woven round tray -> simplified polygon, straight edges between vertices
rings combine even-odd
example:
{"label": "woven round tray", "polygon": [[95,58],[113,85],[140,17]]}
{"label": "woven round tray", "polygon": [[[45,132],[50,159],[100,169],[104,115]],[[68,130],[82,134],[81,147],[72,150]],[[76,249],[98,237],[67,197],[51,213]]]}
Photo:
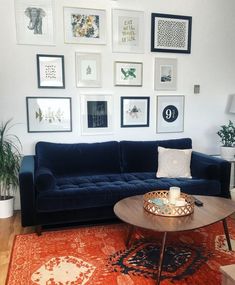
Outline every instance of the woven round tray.
{"label": "woven round tray", "polygon": [[190,214],[193,213],[194,209],[194,200],[192,196],[183,193],[182,192],[180,197],[185,199],[185,200],[187,204],[183,206],[175,206],[171,204],[165,204],[161,206],[156,205],[154,202],[151,202],[152,199],[159,198],[168,198],[168,195],[169,191],[167,190],[161,190],[159,191],[154,191],[146,193],[143,197],[143,205],[145,210],[153,214],[163,216],[169,216],[174,217],[185,216]]}

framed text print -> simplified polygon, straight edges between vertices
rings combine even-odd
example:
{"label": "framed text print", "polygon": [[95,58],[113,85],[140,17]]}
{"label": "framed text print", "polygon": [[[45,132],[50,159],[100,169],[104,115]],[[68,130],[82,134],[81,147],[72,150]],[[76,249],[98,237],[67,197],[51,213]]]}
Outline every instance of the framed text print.
{"label": "framed text print", "polygon": [[148,97],[121,97],[121,127],[148,127],[149,125],[149,104],[150,98]]}
{"label": "framed text print", "polygon": [[140,11],[113,9],[112,12],[113,32],[112,36],[113,48],[113,52],[118,52],[139,53],[144,53],[144,12]]}
{"label": "framed text print", "polygon": [[45,45],[54,45],[54,29],[55,31],[54,23],[54,0],[15,0],[15,10],[16,28],[17,42],[20,44]]}
{"label": "framed text print", "polygon": [[112,95],[92,94],[81,94],[81,119],[82,131],[82,135],[91,135],[108,134],[112,133],[113,129],[113,112],[112,99]]}
{"label": "framed text print", "polygon": [[71,106],[71,97],[26,97],[27,111],[27,116],[28,132],[72,132]]}
{"label": "framed text print", "polygon": [[65,84],[64,65],[64,56],[62,55],[51,55],[37,54],[37,70],[38,84],[38,88],[65,88]]}
{"label": "framed text print", "polygon": [[157,133],[166,133],[179,132],[183,132],[184,128],[184,96],[157,96]]}
{"label": "framed text print", "polygon": [[75,56],[76,58],[76,83],[77,87],[101,87],[101,54],[95,53],[79,53],[77,52]]}
{"label": "framed text print", "polygon": [[106,44],[106,12],[105,10],[78,8],[64,7],[64,30],[65,42],[68,43],[91,44]]}
{"label": "framed text print", "polygon": [[155,77],[154,84],[155,90],[176,90],[177,88],[177,59],[175,58],[155,58]]}
{"label": "framed text print", "polygon": [[152,13],[151,24],[151,52],[161,52],[184,53],[191,53],[191,37],[192,21],[192,17],[188,16],[183,16],[164,14]]}
{"label": "framed text print", "polygon": [[137,86],[141,87],[142,85],[142,74],[143,64],[140,62],[115,62],[114,83],[115,86]]}

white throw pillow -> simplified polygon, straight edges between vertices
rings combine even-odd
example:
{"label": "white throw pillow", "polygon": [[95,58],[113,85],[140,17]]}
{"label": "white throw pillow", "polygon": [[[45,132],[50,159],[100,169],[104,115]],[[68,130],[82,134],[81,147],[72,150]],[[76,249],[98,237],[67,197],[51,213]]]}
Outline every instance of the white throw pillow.
{"label": "white throw pillow", "polygon": [[158,169],[156,175],[157,178],[163,177],[176,178],[192,178],[190,168],[192,149],[170,149],[168,148],[158,147]]}

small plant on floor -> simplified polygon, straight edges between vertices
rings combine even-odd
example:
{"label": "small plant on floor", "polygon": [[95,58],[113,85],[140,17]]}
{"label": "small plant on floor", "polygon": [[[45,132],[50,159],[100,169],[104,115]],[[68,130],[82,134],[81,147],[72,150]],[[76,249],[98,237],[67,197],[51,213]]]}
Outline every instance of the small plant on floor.
{"label": "small plant on floor", "polygon": [[235,142],[235,126],[234,126],[232,121],[230,119],[228,125],[222,125],[220,130],[217,133],[221,139],[221,141],[224,147],[233,147]]}
{"label": "small plant on floor", "polygon": [[14,193],[18,186],[18,177],[20,165],[21,157],[20,151],[22,146],[19,138],[15,135],[9,133],[9,130],[14,126],[10,124],[12,120],[8,120],[7,122],[1,123],[0,128],[0,200],[6,200],[12,197]]}

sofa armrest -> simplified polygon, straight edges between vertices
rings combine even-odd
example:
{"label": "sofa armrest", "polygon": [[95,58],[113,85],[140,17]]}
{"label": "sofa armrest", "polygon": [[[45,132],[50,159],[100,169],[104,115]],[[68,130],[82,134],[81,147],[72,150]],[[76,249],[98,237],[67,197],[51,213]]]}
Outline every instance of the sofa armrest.
{"label": "sofa armrest", "polygon": [[35,225],[35,200],[36,198],[34,177],[35,167],[35,158],[32,154],[28,156],[24,156],[22,160],[20,169],[19,174],[19,187],[20,191],[21,211],[21,220],[22,226],[28,226]]}
{"label": "sofa armrest", "polygon": [[191,171],[193,176],[200,178],[210,179],[214,179],[219,181],[221,185],[221,192],[220,196],[223,197],[228,198],[230,197],[230,193],[229,189],[230,185],[230,178],[231,164],[227,161],[223,159],[215,157],[202,153],[193,151],[192,153],[191,166]]}

